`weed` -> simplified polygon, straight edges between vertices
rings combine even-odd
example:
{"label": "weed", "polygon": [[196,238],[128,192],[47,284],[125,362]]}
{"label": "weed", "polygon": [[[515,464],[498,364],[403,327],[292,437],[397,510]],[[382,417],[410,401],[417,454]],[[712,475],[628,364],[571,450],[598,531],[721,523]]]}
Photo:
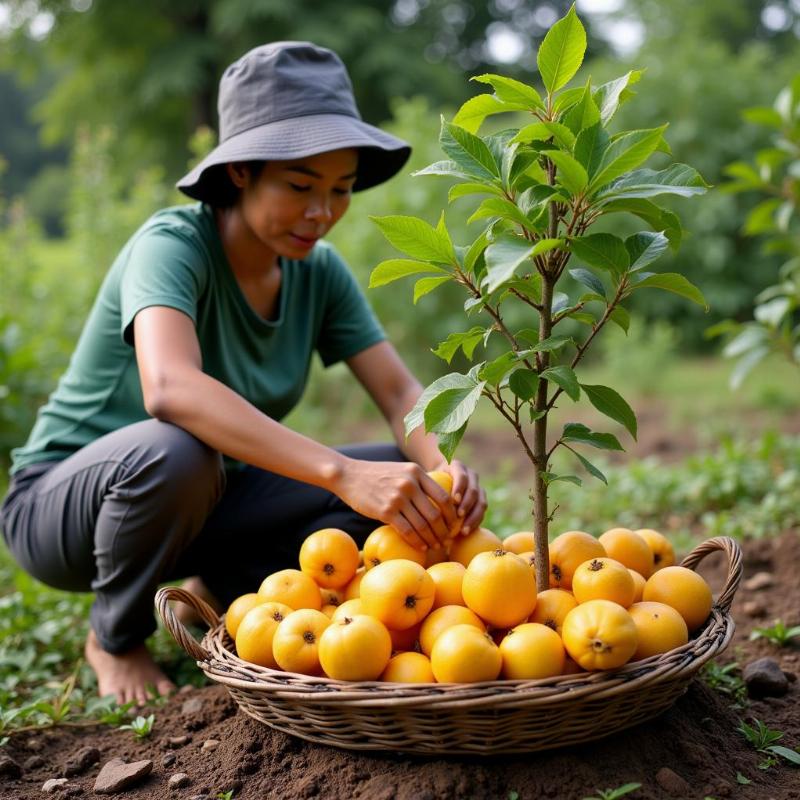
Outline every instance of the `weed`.
{"label": "weed", "polygon": [[734,701],[734,705],[738,707],[745,707],[747,700],[746,684],[740,676],[734,673],[740,668],[736,661],[723,666],[712,661],[705,664],[700,673],[701,679],[711,688],[723,694],[730,696]]}
{"label": "weed", "polygon": [[598,790],[598,796],[586,797],[582,800],[615,800],[636,790],[641,787],[641,783],[628,783],[616,788],[611,788],[603,790]]}
{"label": "weed", "polygon": [[795,750],[774,744],[784,736],[784,732],[769,729],[761,720],[753,719],[753,725],[749,725],[741,720],[738,729],[757,752],[764,756],[764,760],[759,764],[759,769],[766,770],[778,763],[780,758],[784,758],[791,763],[800,766],[800,753]]}
{"label": "weed", "polygon": [[780,647],[787,645],[794,638],[800,636],[800,625],[798,625],[787,628],[783,621],[779,619],[774,621],[774,626],[754,628],[750,635],[750,640],[756,640],[761,638],[765,638],[771,643]]}
{"label": "weed", "polygon": [[124,724],[119,726],[119,730],[130,730],[139,738],[146,738],[151,734],[155,719],[155,715],[151,714],[146,717],[138,716],[129,724]]}
{"label": "weed", "polygon": [[219,792],[216,796],[217,800],[231,800],[234,796],[234,790],[229,790],[225,792]]}

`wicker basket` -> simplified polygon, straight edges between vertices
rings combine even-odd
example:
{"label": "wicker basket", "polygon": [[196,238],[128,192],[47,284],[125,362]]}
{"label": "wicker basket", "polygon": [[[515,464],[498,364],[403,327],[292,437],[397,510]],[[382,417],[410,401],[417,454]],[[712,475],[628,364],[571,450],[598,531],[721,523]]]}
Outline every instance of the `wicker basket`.
{"label": "wicker basket", "polygon": [[[674,703],[703,664],[726,648],[735,629],[729,610],[742,573],[741,550],[734,540],[722,536],[700,544],[684,560],[682,565],[693,569],[707,555],[720,549],[728,558],[727,578],[706,624],[685,646],[611,671],[579,674],[532,681],[496,681],[468,684],[406,684],[378,682],[346,682],[279,671],[253,665],[238,658],[222,620],[204,601],[179,588],[162,588],[154,600],[166,628],[209,678],[225,686],[244,712],[278,730],[314,742],[355,750],[387,750],[432,755],[520,753],[548,749],[597,739],[656,716]],[[168,603],[175,599],[186,603],[198,612],[211,628],[199,644],[176,618]]]}

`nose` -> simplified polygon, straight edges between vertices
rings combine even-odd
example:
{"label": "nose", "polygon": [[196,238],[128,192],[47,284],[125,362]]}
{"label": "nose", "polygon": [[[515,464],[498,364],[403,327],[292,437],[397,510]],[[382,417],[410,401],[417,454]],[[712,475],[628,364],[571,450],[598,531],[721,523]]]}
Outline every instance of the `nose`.
{"label": "nose", "polygon": [[306,217],[312,220],[323,222],[329,222],[332,218],[332,213],[331,204],[329,199],[326,195],[325,197],[319,197],[311,198],[308,206],[306,210]]}

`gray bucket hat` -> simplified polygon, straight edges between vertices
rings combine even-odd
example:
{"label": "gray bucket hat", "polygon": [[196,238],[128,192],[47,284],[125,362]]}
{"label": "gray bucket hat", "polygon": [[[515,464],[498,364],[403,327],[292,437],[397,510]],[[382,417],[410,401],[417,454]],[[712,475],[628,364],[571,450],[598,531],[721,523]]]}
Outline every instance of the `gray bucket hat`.
{"label": "gray bucket hat", "polygon": [[333,51],[305,42],[284,41],[262,45],[250,51],[228,67],[221,78],[218,102],[220,144],[175,185],[195,200],[209,201],[231,190],[224,168],[225,163],[258,160],[291,160],[342,148],[359,148],[358,174],[352,190],[357,191],[374,186],[392,177],[408,159],[411,149],[406,142],[362,121],[354,99],[352,86],[344,64]]}

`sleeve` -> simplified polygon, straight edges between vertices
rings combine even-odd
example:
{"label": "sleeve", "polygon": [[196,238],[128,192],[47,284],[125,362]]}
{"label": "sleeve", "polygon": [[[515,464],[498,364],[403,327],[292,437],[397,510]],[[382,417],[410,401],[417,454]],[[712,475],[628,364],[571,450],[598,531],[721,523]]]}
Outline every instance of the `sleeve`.
{"label": "sleeve", "polygon": [[386,339],[384,331],[351,271],[334,248],[327,245],[324,267],[327,279],[326,285],[327,291],[322,322],[316,346],[324,365],[327,367],[355,355],[370,346]]}
{"label": "sleeve", "polygon": [[162,228],[143,232],[132,244],[124,268],[120,286],[121,334],[126,344],[133,345],[133,322],[137,313],[147,307],[164,306],[176,309],[186,314],[196,323],[198,302],[207,282],[207,266],[201,253],[188,236],[177,231]]}

